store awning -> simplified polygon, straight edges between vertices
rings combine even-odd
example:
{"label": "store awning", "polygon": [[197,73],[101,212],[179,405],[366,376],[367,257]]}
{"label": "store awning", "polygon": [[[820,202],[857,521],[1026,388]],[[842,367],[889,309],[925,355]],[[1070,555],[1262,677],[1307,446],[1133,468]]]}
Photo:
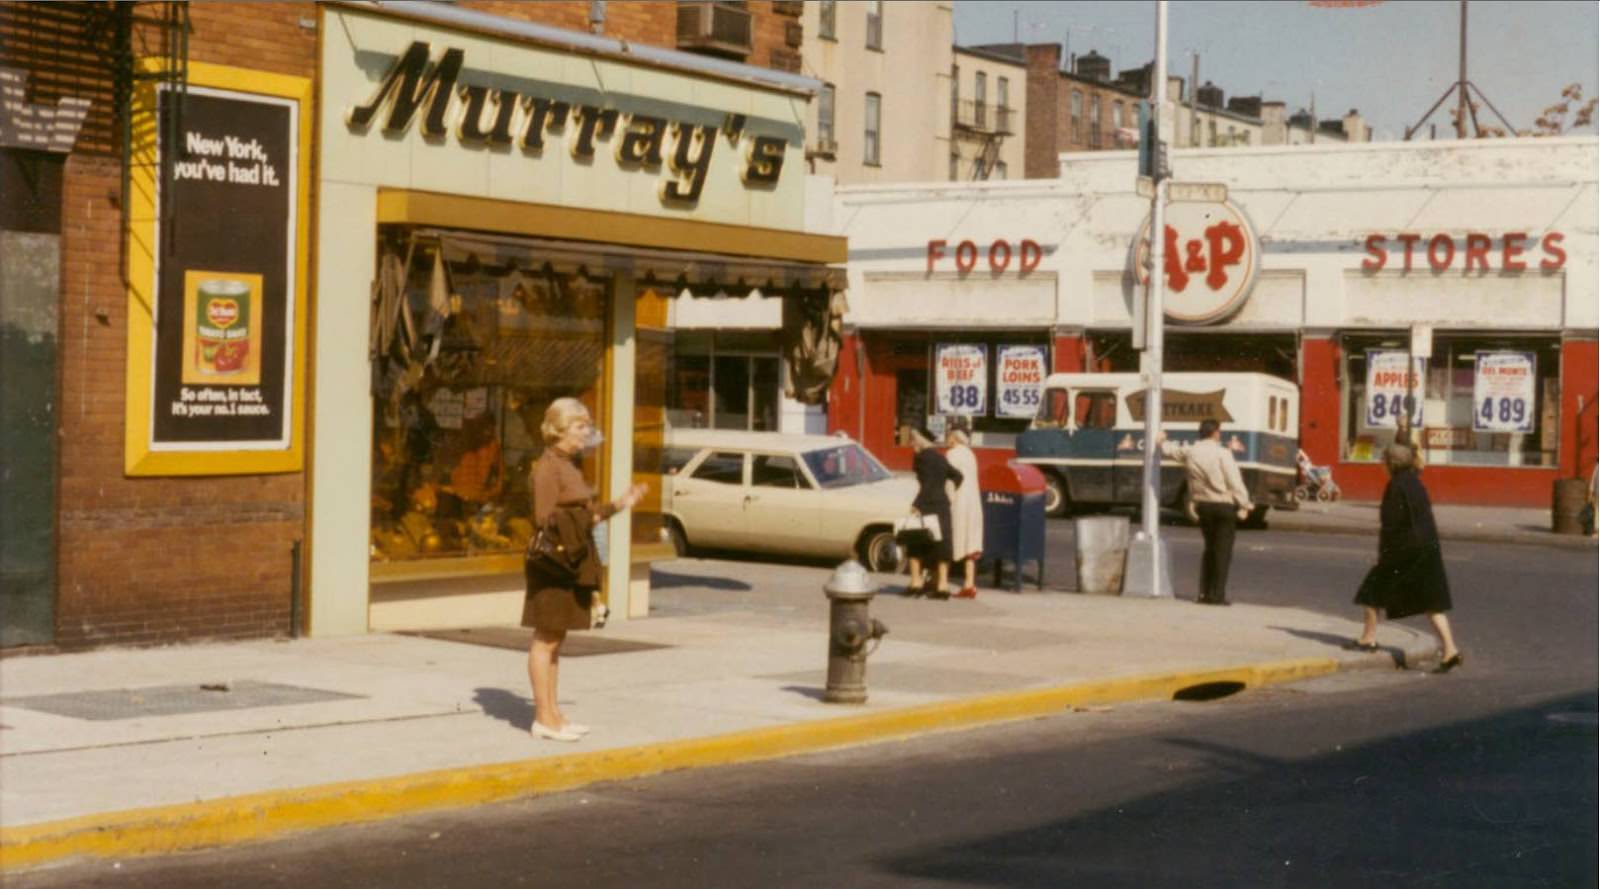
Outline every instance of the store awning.
{"label": "store awning", "polygon": [[755,291],[765,296],[838,291],[845,288],[845,269],[820,264],[618,246],[416,228],[412,233],[423,246],[432,241],[440,245],[448,264],[471,263],[532,279],[550,276],[604,277],[615,274],[631,274],[643,284],[657,286],[674,296],[686,291],[699,295],[742,297]]}

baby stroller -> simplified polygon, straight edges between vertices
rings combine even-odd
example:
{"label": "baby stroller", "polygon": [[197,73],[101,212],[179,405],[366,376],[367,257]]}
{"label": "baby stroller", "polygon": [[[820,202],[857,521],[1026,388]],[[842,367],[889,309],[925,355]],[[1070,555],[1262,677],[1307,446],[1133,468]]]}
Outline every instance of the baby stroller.
{"label": "baby stroller", "polygon": [[1297,452],[1297,462],[1300,478],[1295,490],[1295,496],[1298,501],[1305,502],[1313,499],[1323,502],[1329,502],[1339,499],[1341,494],[1339,486],[1333,481],[1330,467],[1314,465],[1303,449]]}

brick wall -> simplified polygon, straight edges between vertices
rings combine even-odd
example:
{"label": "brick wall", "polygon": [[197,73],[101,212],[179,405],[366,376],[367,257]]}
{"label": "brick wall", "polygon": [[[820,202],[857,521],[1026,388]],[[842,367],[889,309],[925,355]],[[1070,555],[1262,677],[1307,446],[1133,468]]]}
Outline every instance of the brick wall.
{"label": "brick wall", "polygon": [[1060,47],[1055,44],[1029,45],[1026,49],[1027,77],[1027,113],[1025,123],[1025,178],[1054,178],[1059,174],[1059,162],[1060,118],[1066,111],[1061,94],[1061,79],[1059,75]]}
{"label": "brick wall", "polygon": [[[229,477],[129,478],[123,474],[127,314],[121,210],[121,159],[103,4],[0,4],[0,57],[32,74],[30,101],[49,102],[68,94],[92,99],[91,114],[63,176],[62,287],[59,363],[60,411],[57,646],[66,649],[112,644],[152,644],[206,638],[245,638],[284,634],[290,626],[291,545],[305,535],[306,478],[301,474]],[[191,4],[190,59],[313,78],[316,64],[316,8],[308,3]],[[676,46],[676,4],[644,2],[608,2],[605,34],[669,48]],[[587,32],[587,1],[538,3],[472,2],[462,6]],[[752,2],[755,47],[749,63],[785,68],[786,24],[798,20],[775,12],[771,2]],[[154,31],[135,33],[136,53],[160,51]],[[141,15],[158,14],[162,7],[151,5]]]}

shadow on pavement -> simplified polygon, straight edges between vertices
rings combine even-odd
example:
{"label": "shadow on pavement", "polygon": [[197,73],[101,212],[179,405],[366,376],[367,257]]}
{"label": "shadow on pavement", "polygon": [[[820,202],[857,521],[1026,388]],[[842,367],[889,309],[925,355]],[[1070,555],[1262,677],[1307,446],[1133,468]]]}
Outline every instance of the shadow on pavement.
{"label": "shadow on pavement", "polygon": [[[1594,720],[1564,720],[1560,714],[1594,714],[1596,697],[1590,692],[1480,719],[1447,724],[1321,755],[1283,758],[1189,737],[1168,737],[1172,767],[1204,768],[1214,775],[1166,792],[1105,803],[1095,811],[950,845],[935,846],[881,862],[887,873],[931,884],[996,887],[1130,886],[1183,889],[1284,886],[1592,886],[1596,884],[1597,779]],[[1026,754],[1025,763],[992,764],[1010,775],[1021,769],[1071,795],[1074,771],[1094,764],[1066,762],[1041,754]]]}
{"label": "shadow on pavement", "polygon": [[660,589],[683,587],[705,588],[719,590],[746,591],[753,589],[751,585],[742,581],[712,575],[682,574],[665,571],[659,568],[653,568],[651,572],[651,583],[653,588]]}
{"label": "shadow on pavement", "polygon": [[798,694],[816,701],[823,701],[824,697],[825,689],[821,688],[806,686],[789,685],[782,687],[782,691]]}
{"label": "shadow on pavement", "polygon": [[533,703],[531,698],[502,689],[480,687],[474,690],[474,700],[486,715],[502,721],[519,730],[526,731],[531,729],[533,718]]}
{"label": "shadow on pavement", "polygon": [[[1299,638],[1326,644],[1343,650],[1345,645],[1353,641],[1352,637],[1279,626],[1273,626],[1268,629],[1277,630]],[[1394,646],[1380,646],[1380,652],[1390,655],[1397,669],[1404,669],[1406,665],[1406,653],[1404,647]]]}

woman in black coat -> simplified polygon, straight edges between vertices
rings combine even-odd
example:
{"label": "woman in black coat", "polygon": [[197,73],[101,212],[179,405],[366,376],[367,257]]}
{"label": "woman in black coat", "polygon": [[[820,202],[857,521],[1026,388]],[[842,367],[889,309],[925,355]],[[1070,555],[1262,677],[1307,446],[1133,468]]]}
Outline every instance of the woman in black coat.
{"label": "woman in black coat", "polygon": [[1431,503],[1416,469],[1416,451],[1406,444],[1392,444],[1385,450],[1384,458],[1390,477],[1382,499],[1378,563],[1369,571],[1354,600],[1364,608],[1364,629],[1360,638],[1346,647],[1356,650],[1375,651],[1379,608],[1384,610],[1388,620],[1426,613],[1441,642],[1442,659],[1435,672],[1446,673],[1464,663],[1454,641],[1446,613],[1452,604]]}
{"label": "woman in black coat", "polygon": [[[908,593],[913,596],[924,595],[934,598],[948,599],[950,594],[947,588],[949,564],[953,557],[951,538],[952,519],[951,504],[946,488],[947,481],[960,485],[964,475],[950,466],[944,455],[934,448],[932,434],[925,429],[911,428],[910,435],[914,452],[913,469],[919,485],[919,491],[912,503],[912,510],[918,513],[937,517],[940,530],[939,539],[910,548],[909,561],[911,583]],[[923,564],[924,560],[935,563],[936,585],[931,589],[924,589]]]}

